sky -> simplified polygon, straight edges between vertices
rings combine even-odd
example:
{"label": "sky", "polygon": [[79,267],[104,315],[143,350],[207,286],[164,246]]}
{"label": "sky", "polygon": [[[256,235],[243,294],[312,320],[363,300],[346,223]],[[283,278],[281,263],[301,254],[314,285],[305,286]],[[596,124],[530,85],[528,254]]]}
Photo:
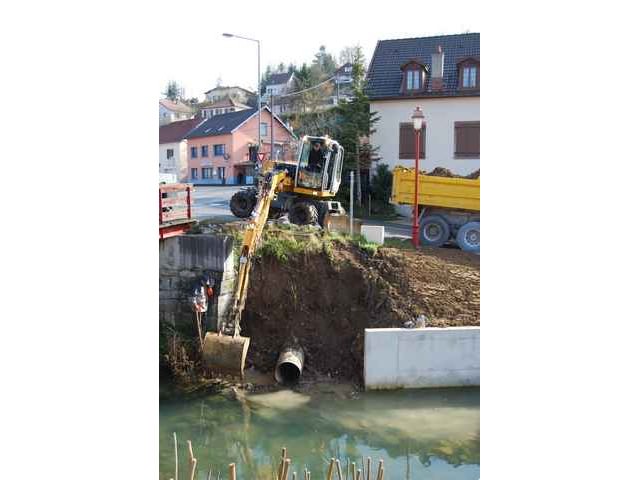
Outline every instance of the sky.
{"label": "sky", "polygon": [[159,66],[157,90],[160,95],[169,80],[175,80],[184,87],[186,96],[204,98],[204,92],[214,87],[219,77],[224,85],[236,85],[255,91],[258,77],[257,62],[257,43],[221,35],[226,32],[261,40],[261,69],[263,73],[267,65],[310,63],[321,45],[337,58],[342,48],[358,44],[362,46],[367,60],[370,60],[378,40],[471,32],[480,32],[479,20],[480,2],[449,2],[449,6],[426,2],[357,2],[339,1],[307,2],[283,0],[255,3],[225,1],[221,2],[181,1],[179,14],[162,16],[166,19],[169,34],[164,34],[160,24],[158,45],[165,60]]}

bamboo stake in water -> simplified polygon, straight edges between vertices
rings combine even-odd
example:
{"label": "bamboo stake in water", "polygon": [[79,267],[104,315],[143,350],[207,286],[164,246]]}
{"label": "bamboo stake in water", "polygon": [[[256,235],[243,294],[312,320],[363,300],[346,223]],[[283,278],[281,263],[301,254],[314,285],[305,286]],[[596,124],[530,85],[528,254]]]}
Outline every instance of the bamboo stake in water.
{"label": "bamboo stake in water", "polygon": [[371,465],[372,461],[371,457],[367,457],[367,463],[366,476],[366,480],[371,480]]}
{"label": "bamboo stake in water", "polygon": [[359,469],[358,468],[356,476],[356,480],[362,480],[362,471],[363,470]]}
{"label": "bamboo stake in water", "polygon": [[291,459],[288,459],[288,457],[285,461],[284,472],[283,477],[280,479],[283,480],[287,480]]}
{"label": "bamboo stake in water", "polygon": [[340,461],[339,459],[337,460],[336,461],[338,475],[338,479],[340,480],[343,480]]}
{"label": "bamboo stake in water", "polygon": [[352,480],[355,480],[356,478],[356,464],[357,463],[353,462],[351,464],[351,470],[352,474],[351,476]]}
{"label": "bamboo stake in water", "polygon": [[178,480],[178,452],[177,441],[177,437],[175,432],[173,432],[174,445],[175,459],[175,480]]}
{"label": "bamboo stake in water", "polygon": [[229,463],[229,480],[236,480],[236,467],[235,463],[231,463],[230,465]]}
{"label": "bamboo stake in water", "polygon": [[297,480],[297,474],[298,473],[294,472],[292,474],[292,480]]}
{"label": "bamboo stake in water", "polygon": [[195,476],[195,472],[197,463],[197,459],[195,458],[193,453],[192,444],[190,440],[188,440],[187,443],[188,446],[189,460],[191,467],[190,480],[194,480]]}
{"label": "bamboo stake in water", "polygon": [[280,480],[283,478],[285,459],[286,461],[286,447],[282,447],[281,461],[280,462],[277,474],[277,479]]}
{"label": "bamboo stake in water", "polygon": [[331,463],[330,463],[328,472],[326,478],[326,480],[332,480],[333,474],[334,465],[336,461],[336,459],[335,458],[331,458]]}
{"label": "bamboo stake in water", "polygon": [[384,469],[383,465],[383,461],[381,458],[379,461],[377,474],[376,479],[377,480],[382,480],[383,478],[383,473]]}

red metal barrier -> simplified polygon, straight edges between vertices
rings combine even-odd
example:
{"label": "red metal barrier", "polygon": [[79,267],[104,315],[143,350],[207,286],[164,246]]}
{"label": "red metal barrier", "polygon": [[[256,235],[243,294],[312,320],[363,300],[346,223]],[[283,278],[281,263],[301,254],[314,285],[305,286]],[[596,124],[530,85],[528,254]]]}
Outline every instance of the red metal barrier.
{"label": "red metal barrier", "polygon": [[192,211],[191,206],[193,185],[189,184],[164,184],[159,186],[159,235],[161,239],[182,234],[190,228],[191,224],[195,222],[192,218]]}

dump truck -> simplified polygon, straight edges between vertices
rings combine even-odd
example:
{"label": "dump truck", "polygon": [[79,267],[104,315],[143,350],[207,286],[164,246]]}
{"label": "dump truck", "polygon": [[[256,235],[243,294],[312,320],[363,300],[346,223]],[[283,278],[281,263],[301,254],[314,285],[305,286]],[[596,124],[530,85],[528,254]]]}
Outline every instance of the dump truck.
{"label": "dump truck", "polygon": [[[419,237],[421,245],[439,247],[450,241],[454,241],[462,250],[479,253],[480,249],[480,179],[454,178],[434,176],[420,171],[418,177]],[[393,172],[393,177],[391,202],[397,205],[414,206],[415,182],[415,169],[396,167]]]}

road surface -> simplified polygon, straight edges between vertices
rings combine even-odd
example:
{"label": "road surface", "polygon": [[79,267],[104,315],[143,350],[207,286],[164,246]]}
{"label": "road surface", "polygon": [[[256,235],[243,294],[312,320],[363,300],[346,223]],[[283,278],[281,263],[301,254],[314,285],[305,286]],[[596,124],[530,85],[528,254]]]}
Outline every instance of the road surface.
{"label": "road surface", "polygon": [[[242,187],[238,186],[196,186],[193,195],[193,215],[198,220],[213,218],[221,222],[231,221],[237,219],[232,214],[229,208],[229,201],[232,195]],[[366,225],[381,225],[385,226],[385,237],[411,238],[411,219],[402,219],[390,221],[367,220],[362,221]]]}

